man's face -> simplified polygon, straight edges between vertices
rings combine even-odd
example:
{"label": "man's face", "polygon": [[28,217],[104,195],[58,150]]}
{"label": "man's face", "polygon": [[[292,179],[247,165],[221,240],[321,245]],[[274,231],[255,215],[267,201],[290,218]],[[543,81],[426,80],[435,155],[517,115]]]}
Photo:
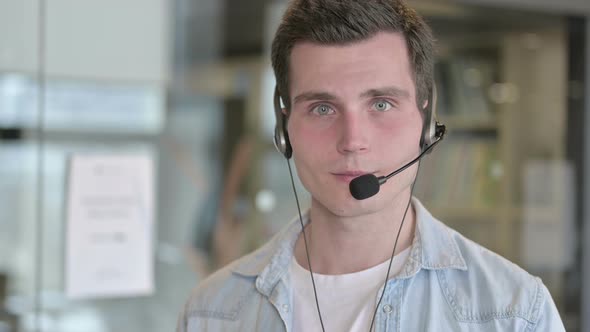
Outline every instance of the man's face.
{"label": "man's face", "polygon": [[408,191],[416,173],[415,165],[389,180],[374,197],[360,201],[354,199],[349,192],[349,184],[352,179],[363,174],[372,173],[378,176],[385,175],[404,165],[418,155],[422,123],[422,118],[416,104],[416,93],[405,40],[401,34],[383,32],[363,41],[344,46],[329,46],[303,42],[296,44],[292,51],[290,66],[290,81],[291,111],[288,122],[288,130],[298,174],[303,184],[312,195],[313,203],[325,208],[337,216],[352,217],[375,213],[391,205],[404,191]]}

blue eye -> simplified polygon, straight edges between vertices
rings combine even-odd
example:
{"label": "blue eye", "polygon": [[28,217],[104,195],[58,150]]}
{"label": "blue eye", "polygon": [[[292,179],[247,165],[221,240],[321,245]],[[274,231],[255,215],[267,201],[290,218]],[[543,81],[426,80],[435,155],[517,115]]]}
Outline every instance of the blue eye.
{"label": "blue eye", "polygon": [[380,112],[384,112],[388,111],[393,107],[391,103],[385,100],[379,100],[373,104],[375,110],[379,111]]}
{"label": "blue eye", "polygon": [[327,105],[323,104],[322,104],[315,106],[312,110],[312,112],[318,115],[323,116],[332,114],[334,111],[332,108]]}

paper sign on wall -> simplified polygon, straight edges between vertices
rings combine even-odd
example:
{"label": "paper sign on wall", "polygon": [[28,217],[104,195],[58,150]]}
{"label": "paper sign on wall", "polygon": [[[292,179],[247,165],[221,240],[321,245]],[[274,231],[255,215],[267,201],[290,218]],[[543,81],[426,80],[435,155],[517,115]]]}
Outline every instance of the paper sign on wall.
{"label": "paper sign on wall", "polygon": [[66,295],[71,298],[109,297],[143,295],[151,294],[154,288],[153,275],[154,174],[154,164],[151,156],[143,155],[73,155],[70,161],[68,189],[66,261]]}

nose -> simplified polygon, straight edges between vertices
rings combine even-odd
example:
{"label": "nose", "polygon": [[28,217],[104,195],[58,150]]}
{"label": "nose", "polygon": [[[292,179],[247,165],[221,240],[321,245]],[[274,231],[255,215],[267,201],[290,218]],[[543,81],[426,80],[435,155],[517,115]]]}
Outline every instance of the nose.
{"label": "nose", "polygon": [[369,150],[369,142],[368,137],[370,129],[366,120],[362,114],[348,113],[340,118],[340,133],[337,147],[339,152],[343,154],[360,153],[365,152]]}

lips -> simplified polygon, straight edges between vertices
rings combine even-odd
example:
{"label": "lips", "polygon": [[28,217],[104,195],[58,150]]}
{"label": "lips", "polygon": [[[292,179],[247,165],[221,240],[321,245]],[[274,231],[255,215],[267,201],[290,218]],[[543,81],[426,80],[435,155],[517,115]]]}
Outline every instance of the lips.
{"label": "lips", "polygon": [[375,172],[361,171],[353,170],[355,171],[349,171],[337,172],[331,173],[339,180],[345,182],[349,182],[353,180],[353,179],[366,174],[373,173]]}

